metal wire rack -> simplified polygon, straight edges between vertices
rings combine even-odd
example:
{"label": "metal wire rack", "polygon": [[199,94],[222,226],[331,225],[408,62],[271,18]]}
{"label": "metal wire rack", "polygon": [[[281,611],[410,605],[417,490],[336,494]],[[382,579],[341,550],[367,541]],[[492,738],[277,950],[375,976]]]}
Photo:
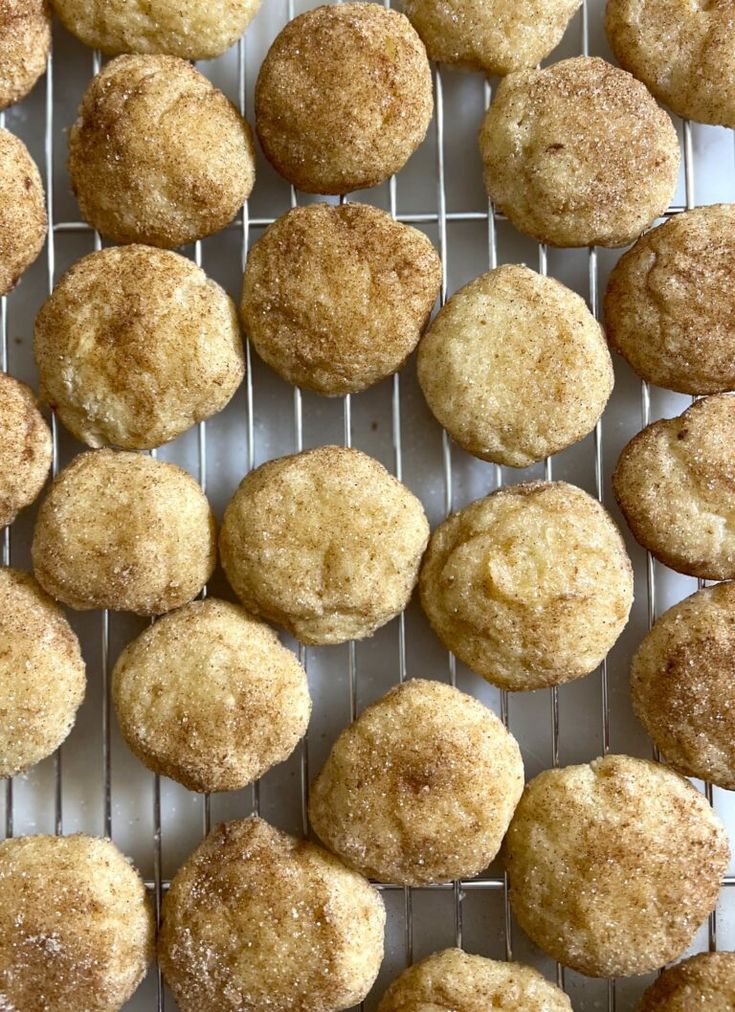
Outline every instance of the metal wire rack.
{"label": "metal wire rack", "polygon": [[[320,721],[284,769],[247,792],[198,798],[144,771],[125,751],[112,720],[108,680],[115,652],[136,630],[134,620],[115,615],[73,616],[88,663],[90,690],[77,729],[54,757],[23,778],[5,783],[4,833],[84,831],[111,835],[144,871],[159,914],[161,898],[176,867],[215,820],[258,812],[290,831],[308,833],[307,803],[310,768],[317,768],[336,734],[370,700],[411,675],[426,674],[458,684],[493,705],[521,742],[529,775],[546,766],[592,758],[611,749],[645,754],[651,749],[630,716],[625,688],[629,654],[662,607],[692,591],[688,581],[663,571],[653,559],[632,547],[639,585],[646,587],[629,630],[598,673],[581,683],[513,699],[488,687],[440,649],[414,607],[369,643],[322,651],[292,644],[308,671]],[[220,509],[242,475],[266,458],[337,440],[372,452],[422,496],[434,521],[491,489],[529,476],[467,458],[427,417],[410,370],[358,398],[325,403],[275,380],[248,349],[245,387],[225,413],[160,453],[189,467]],[[435,239],[444,265],[441,301],[462,282],[506,260],[524,260],[578,288],[598,316],[603,272],[611,263],[610,254],[596,250],[559,253],[521,239],[483,198],[475,182],[466,188],[475,206],[458,205],[452,160],[460,129],[474,149],[474,130],[493,93],[490,84],[434,68],[436,118],[419,168],[421,184],[399,178],[359,199],[381,203],[397,220],[423,227]],[[589,981],[549,964],[514,927],[503,873],[493,868],[479,879],[417,889],[380,884],[389,909],[388,954],[380,982],[364,1006],[372,1010],[383,987],[406,963],[451,943],[499,958],[517,958],[540,965],[571,993],[575,1009],[631,1010],[644,982]],[[81,89],[101,61],[64,37],[48,65],[45,85],[7,117],[9,127],[32,141],[46,178],[49,226],[45,263],[36,266],[16,292],[0,301],[1,368],[35,384],[29,337],[34,314],[64,267],[102,240],[74,216],[63,174],[63,129],[71,123],[78,94],[66,86],[72,78]],[[573,452],[545,461],[533,476],[564,477],[586,487],[609,506],[608,466],[634,431],[657,415],[681,410],[680,400],[642,386],[622,366],[611,408],[592,436]],[[260,177],[251,204],[221,236],[195,245],[189,254],[234,292],[251,240],[300,197],[270,177],[263,163],[267,194],[259,197]],[[212,75],[247,115],[249,89],[265,44],[294,12],[294,0],[288,0],[281,11],[271,10],[260,34],[254,25],[232,54],[211,66]],[[698,153],[719,176],[733,179],[728,199],[735,200],[735,174],[730,139],[718,134],[715,157],[710,150],[714,134],[683,125],[684,185],[667,215],[696,206],[695,165]],[[562,55],[597,51],[603,0],[587,0],[568,34]],[[2,562],[27,568],[32,514],[2,533]],[[724,890],[720,931],[714,913],[697,947],[735,946],[735,908]],[[155,969],[128,1007],[136,1012],[176,1008]],[[54,474],[77,449],[52,417]],[[727,797],[705,785],[708,798],[729,818]],[[469,132],[462,113],[470,104],[474,120]],[[735,886],[732,868],[722,886]]]}

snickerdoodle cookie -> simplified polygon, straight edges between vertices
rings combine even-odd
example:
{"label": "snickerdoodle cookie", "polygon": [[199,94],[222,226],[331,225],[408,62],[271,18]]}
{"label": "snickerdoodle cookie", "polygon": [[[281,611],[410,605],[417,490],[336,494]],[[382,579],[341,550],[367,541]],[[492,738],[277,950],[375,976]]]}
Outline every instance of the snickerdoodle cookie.
{"label": "snickerdoodle cookie", "polygon": [[684,775],[711,781],[724,788],[735,790],[735,610],[735,583],[724,583],[700,591],[666,611],[656,622],[637,650],[632,663],[631,686],[634,709],[651,737],[670,765]]}
{"label": "snickerdoodle cookie", "polygon": [[628,976],[649,972],[680,956],[718,900],[722,876],[730,862],[727,832],[705,798],[688,781],[663,765],[621,755],[610,755],[593,763],[545,771],[528,784],[511,824],[504,849],[513,913],[530,938],[553,958],[583,974],[598,977]]}
{"label": "snickerdoodle cookie", "polygon": [[420,35],[431,59],[492,75],[504,75],[516,70],[537,66],[558,45],[572,16],[581,5],[582,0],[404,0],[403,9]]}
{"label": "snickerdoodle cookie", "polygon": [[24,98],[30,91],[45,71],[51,44],[51,11],[47,0],[0,0],[0,110]]}
{"label": "snickerdoodle cookie", "polygon": [[731,1012],[735,1005],[735,952],[715,952],[701,953],[665,970],[644,994],[637,1012],[693,1012],[696,1008],[709,1012]]}
{"label": "snickerdoodle cookie", "polygon": [[175,875],[163,905],[163,919],[159,940],[159,961],[181,1012],[259,1012],[266,1009],[276,1012],[337,1012],[357,1005],[365,998],[378,973],[383,954],[385,911],[381,898],[363,877],[349,870],[320,847],[278,831],[259,818],[225,823],[215,828]]}
{"label": "snickerdoodle cookie", "polygon": [[677,186],[680,157],[678,138],[668,114],[661,110],[643,85],[627,73],[598,58],[577,57],[544,68],[513,73],[502,82],[485,117],[480,134],[480,146],[485,168],[485,181],[490,197],[519,230],[540,241],[559,247],[622,246],[637,238],[668,206]]}
{"label": "snickerdoodle cookie", "polygon": [[490,1009],[500,1009],[506,1012],[571,1012],[570,1000],[566,994],[546,979],[535,969],[518,963],[494,961],[477,955],[471,955],[459,949],[448,949],[437,953],[411,966],[396,979],[386,992],[378,1007],[378,1012],[439,1012],[446,1009],[452,1012],[486,1012]]}
{"label": "snickerdoodle cookie", "polygon": [[735,49],[733,45],[733,28],[735,13],[735,0],[608,0],[606,14],[606,31],[611,46],[620,64],[642,81],[655,96],[679,116],[705,123],[735,127]]}
{"label": "snickerdoodle cookie", "polygon": [[124,55],[113,60],[93,79],[84,95],[77,120],[70,132],[68,169],[83,217],[99,232],[118,243],[136,242],[172,249],[222,230],[235,216],[252,189],[255,176],[254,148],[249,126],[225,95],[185,60],[167,56]]}
{"label": "snickerdoodle cookie", "polygon": [[242,323],[258,354],[285,380],[328,396],[360,391],[397,371],[416,346],[437,297],[441,282],[441,260],[429,239],[418,230],[395,221],[384,211],[360,203],[335,206],[320,203],[295,208],[277,220],[251,249],[246,266],[241,307]]}
{"label": "snickerdoodle cookie", "polygon": [[125,53],[167,54],[193,61],[211,59],[220,55],[240,37],[258,10],[260,0],[183,0],[146,0],[145,4],[137,0],[52,0],[56,13],[67,28],[87,45],[110,55]]}
{"label": "snickerdoodle cookie", "polygon": [[0,1007],[10,1010],[52,1010],[56,1012],[117,1012],[128,1001],[145,975],[154,948],[155,922],[142,878],[111,841],[82,835],[67,836],[31,836],[8,839],[0,845]]}
{"label": "snickerdoodle cookie", "polygon": [[735,389],[735,205],[721,204],[699,208],[676,215],[664,224],[644,235],[618,262],[610,276],[605,302],[605,328],[612,348],[623,355],[643,380],[680,392],[701,395]]}
{"label": "snickerdoodle cookie", "polygon": [[491,682],[508,690],[531,690],[580,678],[594,670],[609,652],[627,622],[633,598],[633,571],[619,531],[601,504],[580,489],[563,482],[531,482],[505,487],[452,515],[434,531],[421,570],[420,585],[422,605],[437,635],[464,663]]}
{"label": "snickerdoodle cookie", "polygon": [[281,175],[302,191],[325,194],[341,194],[376,185],[400,170],[424,138],[433,112],[432,82],[428,58],[420,38],[405,16],[374,3],[346,3],[317,7],[295,18],[278,34],[261,67],[255,90],[256,127],[265,155]]}
{"label": "snickerdoodle cookie", "polygon": [[735,460],[732,449],[735,444],[735,398],[723,394],[702,398],[677,418],[656,421],[634,437],[623,450],[612,479],[617,500],[636,539],[658,559],[679,572],[707,579],[720,580],[735,578]]}
{"label": "snickerdoodle cookie", "polygon": [[418,379],[433,414],[462,448],[482,459],[523,468],[580,440],[596,426],[612,390],[614,379],[611,360],[603,333],[582,298],[552,278],[543,277],[522,265],[506,265],[479,277],[453,295],[439,313],[419,346]]}
{"label": "snickerdoodle cookie", "polygon": [[80,440],[95,448],[109,443],[128,449],[151,449],[176,438],[194,424],[218,412],[228,403],[244,376],[244,356],[235,306],[224,290],[191,261],[175,253],[138,245],[105,249],[82,258],[66,272],[36,317],[34,351],[40,375],[42,397],[54,406],[66,427]]}
{"label": "snickerdoodle cookie", "polygon": [[44,244],[47,232],[47,220],[44,189],[37,166],[22,141],[5,129],[0,129],[0,297],[10,291],[17,283],[24,272],[37,258]]}
{"label": "snickerdoodle cookie", "polygon": [[35,396],[27,386],[5,373],[0,372],[0,528],[12,523],[20,510],[34,502],[45,483],[52,462],[52,439],[50,430],[37,407]]}
{"label": "snickerdoodle cookie", "polygon": [[306,673],[293,653],[280,644],[272,628],[250,617],[237,605],[210,598],[189,604],[163,617],[127,646],[116,663],[112,676],[112,696],[123,737],[138,757],[155,772],[176,779],[191,790],[211,792],[243,788],[290,755],[305,732],[311,709]]}
{"label": "snickerdoodle cookie", "polygon": [[29,768],[55,751],[69,734],[85,692],[85,668],[77,638],[56,603],[45,594],[30,575],[8,568],[0,568],[0,744],[0,777],[9,777]]}
{"label": "snickerdoodle cookie", "polygon": [[58,475],[39,509],[32,546],[34,572],[40,584],[55,598],[78,610],[107,608],[147,615],[162,614],[195,598],[211,575],[216,561],[215,519],[201,488],[187,472],[175,465],[136,453],[101,450],[82,454]]}
{"label": "snickerdoodle cookie", "polygon": [[421,502],[375,459],[357,450],[334,446],[326,446],[268,462],[246,476],[226,509],[220,539],[221,561],[231,584],[247,610],[282,625],[305,644],[337,643],[368,636],[405,609],[417,580],[419,564],[428,539],[429,527]]}
{"label": "snickerdoodle cookie", "polygon": [[340,736],[311,788],[309,812],[312,827],[325,844],[357,871],[383,882],[418,885],[472,877],[489,865],[497,853],[523,789],[523,764],[518,744],[492,711],[475,699],[444,683],[415,679],[396,688],[366,710]]}

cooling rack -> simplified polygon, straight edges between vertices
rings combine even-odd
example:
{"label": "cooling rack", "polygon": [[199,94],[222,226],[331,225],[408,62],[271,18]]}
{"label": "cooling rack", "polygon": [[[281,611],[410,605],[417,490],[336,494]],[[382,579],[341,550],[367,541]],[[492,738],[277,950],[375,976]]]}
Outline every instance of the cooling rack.
{"label": "cooling rack", "polygon": [[[306,810],[310,775],[319,769],[336,735],[363,707],[409,676],[449,680],[494,708],[520,740],[528,778],[548,766],[588,760],[609,750],[650,757],[651,745],[632,715],[626,686],[631,653],[658,613],[696,589],[696,581],[671,573],[636,546],[622,524],[636,571],[636,601],[628,628],[598,673],[557,689],[513,696],[495,690],[445,653],[415,605],[370,640],[338,647],[305,649],[286,639],[307,667],[315,705],[309,737],[290,759],[246,791],[202,797],[147,772],[124,747],[110,710],[109,672],[122,646],[143,627],[135,617],[105,613],[70,614],[88,664],[89,690],[74,731],[57,755],[6,785],[0,801],[0,822],[7,836],[36,832],[86,832],[110,835],[144,873],[157,907],[171,877],[212,823],[257,812],[293,834],[309,831]],[[354,445],[378,458],[422,498],[434,526],[449,512],[503,484],[541,477],[569,480],[601,499],[617,517],[608,479],[622,446],[644,423],[682,411],[688,399],[642,385],[623,362],[616,362],[616,389],[600,426],[582,443],[532,468],[516,471],[479,462],[449,443],[424,406],[411,362],[402,374],[352,398],[328,400],[294,389],[278,379],[247,350],[248,378],[226,411],[158,452],[185,467],[202,483],[218,515],[246,471],[270,458],[326,442]],[[524,262],[579,291],[596,315],[616,251],[547,249],[522,236],[486,203],[475,136],[493,88],[480,77],[434,68],[436,113],[424,145],[395,180],[351,198],[374,203],[426,232],[438,247],[445,268],[441,300],[471,278],[502,262]],[[54,53],[45,79],[26,100],[0,119],[26,142],[45,176],[50,227],[46,252],[11,295],[0,301],[1,367],[37,387],[31,351],[34,314],[64,269],[102,242],[80,219],[65,173],[66,136],[81,95],[101,61],[55,25]],[[373,1011],[385,986],[407,963],[453,943],[495,958],[514,958],[534,964],[568,990],[575,1010],[632,1010],[647,980],[592,981],[555,966],[530,944],[512,921],[503,874],[496,865],[476,880],[426,888],[380,886],[388,909],[387,952],[379,981],[363,1007]],[[237,298],[245,252],[273,219],[304,198],[281,181],[259,155],[257,184],[249,204],[230,229],[185,251]],[[681,123],[683,173],[669,216],[699,204],[735,200],[735,151],[731,131]],[[238,104],[252,122],[252,87],[263,54],[283,23],[311,4],[268,0],[237,48],[200,68]],[[586,0],[553,60],[585,52],[610,57],[602,29],[603,0]],[[692,951],[735,945],[735,871],[725,877],[719,908],[698,936]],[[33,509],[2,533],[2,562],[29,569]],[[176,1009],[155,967],[127,1007],[132,1012]],[[52,418],[55,473],[81,448]],[[735,838],[735,808],[728,793],[700,784]],[[231,597],[222,575],[216,573],[206,592]]]}

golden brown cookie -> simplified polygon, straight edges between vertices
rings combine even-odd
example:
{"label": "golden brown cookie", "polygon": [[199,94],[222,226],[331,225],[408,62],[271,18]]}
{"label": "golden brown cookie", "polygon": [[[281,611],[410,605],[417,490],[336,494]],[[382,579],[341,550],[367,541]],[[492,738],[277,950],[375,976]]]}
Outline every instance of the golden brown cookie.
{"label": "golden brown cookie", "polygon": [[631,686],[634,709],[651,737],[673,768],[684,775],[711,781],[724,788],[735,790],[735,583],[724,583],[698,592],[672,607],[659,618],[638,648],[632,663]]}
{"label": "golden brown cookie", "polygon": [[218,232],[231,222],[252,190],[255,177],[255,157],[250,128],[231,102],[210,81],[184,60],[168,56],[125,55],[113,60],[92,80],[82,100],[77,121],[70,130],[68,170],[83,218],[103,235],[119,243],[135,242],[172,249]]}
{"label": "golden brown cookie", "polygon": [[187,603],[198,594],[213,572],[216,560],[215,518],[200,487],[186,471],[175,465],[135,453],[101,450],[80,455],[58,475],[39,509],[31,550],[35,576],[48,593],[76,610],[104,608],[155,616]]}
{"label": "golden brown cookie", "polygon": [[52,0],[56,13],[67,28],[87,45],[110,55],[125,53],[166,54],[192,61],[212,59],[220,55],[240,37],[258,10],[260,0],[179,0],[146,0],[145,4],[134,0]]}
{"label": "golden brown cookie", "polygon": [[154,772],[171,777],[191,790],[209,792],[240,789],[257,779],[272,766],[288,758],[307,729],[311,706],[306,674],[293,653],[280,644],[275,633],[266,625],[249,617],[239,606],[211,598],[185,605],[150,626],[124,649],[112,672],[112,696],[122,734],[132,751]]}
{"label": "golden brown cookie", "polygon": [[22,99],[28,94],[45,71],[51,44],[51,12],[47,0],[0,0],[0,110]]}
{"label": "golden brown cookie", "polygon": [[34,348],[43,398],[55,408],[64,424],[78,439],[95,448],[109,443],[128,449],[149,449],[173,440],[195,424],[217,413],[229,402],[243,378],[245,366],[236,308],[224,290],[189,260],[170,251],[137,245],[109,248],[87,255],[71,267],[63,276],[35,319]]}
{"label": "golden brown cookie", "polygon": [[558,961],[585,975],[599,977],[629,976],[649,972],[680,956],[715,905],[729,858],[728,833],[703,796],[687,780],[662,765],[622,755],[611,755],[587,764],[545,771],[528,784],[505,839],[504,856],[510,880],[510,899],[515,917],[534,943]]}
{"label": "golden brown cookie", "polygon": [[53,753],[68,736],[85,693],[85,667],[78,640],[59,607],[42,590],[31,576],[3,566],[0,570],[0,745],[0,777],[10,777],[29,768]]}
{"label": "golden brown cookie", "polygon": [[302,191],[323,194],[342,194],[376,185],[400,170],[424,138],[433,112],[432,79],[426,52],[419,37],[405,16],[374,3],[346,3],[317,7],[289,22],[276,38],[261,67],[255,89],[256,130],[266,156],[280,174]]}
{"label": "golden brown cookie", "polygon": [[422,232],[393,220],[386,212],[363,204],[330,205],[319,203],[292,209],[270,226],[250,250],[245,273],[241,307],[242,323],[258,354],[285,380],[330,396],[360,391],[400,369],[417,344],[438,295],[441,282],[441,260],[429,239]]}
{"label": "golden brown cookie", "polygon": [[416,583],[421,557],[428,541],[429,527],[421,502],[377,461],[358,450],[327,446],[268,462],[246,476],[226,509],[220,539],[221,561],[230,582],[247,611],[282,625],[305,644],[328,644],[366,637],[404,610]]}
{"label": "golden brown cookie", "polygon": [[703,398],[678,417],[655,422],[634,437],[623,450],[613,477],[613,487],[620,507],[636,539],[658,559],[679,572],[707,579],[735,579],[735,458],[732,451],[735,438],[735,398],[723,394]]}
{"label": "golden brown cookie", "polygon": [[24,272],[37,258],[45,242],[47,231],[47,221],[44,189],[37,166],[22,141],[8,131],[0,128],[0,297],[10,291],[17,283]]}
{"label": "golden brown cookie", "polygon": [[412,678],[366,709],[340,736],[311,788],[309,811],[311,825],[323,842],[349,865],[368,877],[382,882],[419,885],[473,877],[489,865],[497,853],[523,789],[523,763],[517,743],[493,712],[481,703],[447,684]]}
{"label": "golden brown cookie", "polygon": [[52,1010],[56,1012],[116,1012],[128,1001],[145,975],[154,948],[155,920],[140,876],[111,841],[82,835],[66,836],[31,836],[9,839],[0,844],[0,1008],[11,1010]]}
{"label": "golden brown cookie", "polygon": [[676,189],[680,159],[678,137],[669,116],[659,108],[644,86],[630,75],[599,58],[577,57],[543,68],[510,74],[501,84],[480,130],[480,147],[485,169],[485,182],[490,197],[520,231],[544,243],[562,247],[602,246],[615,247],[629,244],[666,210]]}
{"label": "golden brown cookie", "polygon": [[646,991],[637,1012],[694,1012],[697,1008],[710,1012],[731,1012],[735,1005],[735,952],[710,952],[699,954],[665,970]]}
{"label": "golden brown cookie", "polygon": [[532,690],[586,676],[601,663],[626,625],[633,598],[633,572],[620,533],[600,503],[578,488],[563,482],[531,482],[505,487],[455,513],[434,531],[422,566],[420,584],[422,606],[439,638],[460,660],[494,684],[510,690]]}
{"label": "golden brown cookie", "polygon": [[705,123],[735,127],[735,50],[733,43],[734,0],[608,0],[605,25],[609,42],[620,64],[642,81],[655,96],[679,116]]}
{"label": "golden brown cookie", "polygon": [[566,994],[542,976],[537,970],[519,963],[496,961],[467,953],[459,949],[448,949],[435,953],[410,967],[395,980],[384,995],[378,1007],[379,1012],[486,1012],[490,1009],[500,1009],[506,1012],[571,1012],[571,1004]]}
{"label": "golden brown cookie", "polygon": [[504,75],[516,70],[537,66],[559,44],[572,16],[581,5],[582,0],[404,0],[403,9],[423,40],[430,59],[458,66],[465,69],[482,71],[489,75]]}
{"label": "golden brown cookie", "polygon": [[385,912],[382,900],[368,882],[318,846],[280,832],[261,820],[255,818],[218,825],[179,870],[163,903],[163,921],[159,938],[159,962],[181,1012],[262,1012],[265,1008],[273,1012],[337,1012],[360,1004],[372,986],[382,961]]}
{"label": "golden brown cookie", "polygon": [[620,259],[610,276],[605,302],[605,326],[611,347],[622,354],[642,378],[661,387],[697,395],[722,392],[735,388],[735,205],[717,204],[678,214],[646,234]]}
{"label": "golden brown cookie", "polygon": [[52,441],[51,432],[36,405],[36,399],[32,391],[24,384],[5,373],[0,372],[0,528],[12,523],[20,510],[34,502],[45,483],[52,462]]}
{"label": "golden brown cookie", "polygon": [[555,280],[540,275],[522,265],[506,265],[481,276],[455,293],[435,318],[420,345],[417,364],[419,381],[432,413],[462,448],[483,459],[515,467],[525,467],[577,442],[595,428],[615,383],[612,365],[603,332],[581,297]]}

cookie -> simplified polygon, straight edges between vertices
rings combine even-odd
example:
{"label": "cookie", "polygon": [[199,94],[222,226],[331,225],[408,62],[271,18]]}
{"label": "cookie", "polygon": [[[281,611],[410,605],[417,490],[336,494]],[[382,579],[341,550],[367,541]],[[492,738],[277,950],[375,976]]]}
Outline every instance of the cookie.
{"label": "cookie", "polygon": [[576,57],[543,68],[516,72],[503,80],[484,119],[480,133],[480,146],[488,195],[520,231],[541,242],[560,247],[623,246],[634,240],[666,210],[676,190],[680,160],[678,137],[669,116],[661,110],[644,86],[629,74],[596,57]]}
{"label": "cookie", "polygon": [[406,16],[373,3],[344,3],[317,7],[295,18],[278,34],[261,67],[255,89],[256,129],[265,155],[277,171],[298,189],[309,193],[342,194],[376,185],[400,170],[423,140],[433,113],[432,78],[426,50]]}
{"label": "cookie", "polygon": [[51,45],[51,12],[47,0],[3,0],[0,4],[0,111],[23,99],[32,89],[40,77],[44,74]]}
{"label": "cookie", "polygon": [[328,396],[359,392],[400,369],[418,342],[439,293],[442,275],[441,260],[429,239],[420,231],[395,221],[384,211],[362,204],[329,205],[320,203],[292,209],[271,225],[249,251],[240,310],[243,326],[259,356],[285,380]]}
{"label": "cookie", "polygon": [[438,637],[459,659],[495,685],[513,691],[537,689],[580,678],[594,670],[606,656],[627,623],[633,597],[633,572],[620,533],[600,503],[582,490],[563,482],[530,482],[506,487],[452,515],[434,531],[420,573],[421,603]]}
{"label": "cookie", "polygon": [[728,833],[703,796],[688,781],[662,765],[622,755],[611,755],[587,764],[545,771],[528,784],[511,824],[503,853],[510,882],[510,898],[514,915],[531,940],[553,958],[576,971],[592,977],[630,976],[649,972],[682,955],[701,924],[715,907],[729,858]]}
{"label": "cookie", "polygon": [[525,467],[577,442],[595,428],[614,386],[613,368],[604,335],[582,298],[553,279],[544,277],[521,265],[505,265],[478,278],[455,293],[438,314],[419,346],[418,379],[432,413],[462,448],[483,459],[514,467]]}
{"label": "cookie", "polygon": [[730,1012],[735,1006],[735,952],[709,952],[696,955],[674,966],[664,970],[643,996],[638,1012],[691,1012],[696,1008],[705,1009],[709,1012]]}
{"label": "cookie", "polygon": [[231,102],[187,61],[170,56],[124,55],[109,62],[88,86],[69,136],[68,172],[83,218],[101,234],[118,243],[134,242],[171,249],[217,233],[232,221],[253,188],[255,176],[255,155],[250,128]]}
{"label": "cookie", "polygon": [[7,294],[17,283],[25,271],[37,258],[45,242],[47,231],[47,220],[44,189],[37,166],[22,141],[5,129],[0,129],[0,237],[0,296]]}
{"label": "cookie", "polygon": [[660,420],[650,425],[631,440],[623,450],[613,477],[613,486],[618,503],[637,541],[658,559],[678,572],[707,579],[720,580],[735,578],[735,515],[733,511],[735,470],[732,448],[735,437],[735,398],[722,394],[703,398],[677,418]]}
{"label": "cookie", "polygon": [[27,386],[5,373],[0,372],[0,528],[12,523],[20,511],[35,501],[45,483],[52,461],[52,437],[48,426],[37,408],[35,396]]}

